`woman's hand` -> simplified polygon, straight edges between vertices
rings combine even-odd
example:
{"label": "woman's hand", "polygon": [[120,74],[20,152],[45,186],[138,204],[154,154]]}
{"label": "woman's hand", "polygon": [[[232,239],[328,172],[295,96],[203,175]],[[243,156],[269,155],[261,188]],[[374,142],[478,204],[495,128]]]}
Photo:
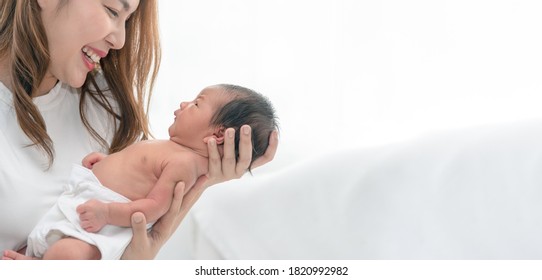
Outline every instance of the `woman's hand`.
{"label": "woman's hand", "polygon": [[[227,128],[224,143],[224,156],[221,158],[215,141],[212,139],[208,141],[209,163],[209,172],[207,175],[208,179],[206,183],[206,187],[219,183],[242,177],[246,172],[251,162],[252,154],[251,127],[247,125],[241,127],[239,150],[239,159],[236,163],[235,154],[235,143],[234,138],[235,132],[233,128]],[[253,169],[270,162],[275,156],[278,146],[278,133],[276,130],[271,133],[269,141],[269,145],[264,155],[257,159],[253,164]]]}
{"label": "woman's hand", "polygon": [[[234,179],[240,178],[247,170],[252,157],[251,129],[247,124],[241,128],[239,150],[239,162],[235,161],[235,152],[234,129],[230,128],[226,130],[226,135],[231,135],[231,137],[225,137],[224,146],[224,155],[221,159],[216,143],[213,139],[208,141],[209,163],[209,173],[200,177],[192,188],[184,195],[185,185],[181,182],[175,187],[173,200],[168,212],[157,221],[149,232],[147,232],[146,225],[146,219],[142,212],[137,212],[132,215],[132,222],[133,238],[123,254],[122,259],[151,259],[155,258],[161,248],[175,231],[187,214],[206,188],[212,185]],[[278,145],[278,135],[276,130],[270,135],[269,146],[264,155],[253,163],[253,168],[261,166],[271,161],[274,157],[276,153]]]}
{"label": "woman's hand", "polygon": [[175,231],[182,221],[190,209],[201,195],[205,189],[204,184],[205,177],[200,177],[196,183],[196,185],[189,190],[188,193],[184,194],[185,186],[183,182],[179,182],[175,187],[173,199],[170,208],[167,213],[163,216],[155,223],[150,231],[147,231],[146,224],[146,219],[143,213],[137,212],[132,215],[131,220],[133,235],[131,242],[125,250],[122,259],[151,259],[155,258],[161,248]]}

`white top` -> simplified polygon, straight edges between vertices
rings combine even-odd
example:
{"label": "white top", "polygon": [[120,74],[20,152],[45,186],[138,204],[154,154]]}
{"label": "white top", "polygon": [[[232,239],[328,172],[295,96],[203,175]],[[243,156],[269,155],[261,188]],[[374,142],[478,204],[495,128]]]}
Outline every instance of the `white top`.
{"label": "white top", "polygon": [[[93,151],[106,152],[90,134],[83,125],[79,112],[79,105],[80,95],[78,90],[60,82],[47,94],[33,99],[45,121],[48,133],[54,143],[55,159],[51,168],[47,169],[48,159],[42,151],[35,146],[27,147],[31,142],[21,129],[18,123],[12,101],[13,97],[9,90],[0,82],[0,236],[0,251],[11,249],[17,250],[25,246],[28,235],[41,217],[56,201],[69,179],[71,167],[75,163],[80,164],[84,156]],[[90,123],[96,131],[110,143],[113,135],[113,119],[106,117],[107,113],[88,97],[86,107],[87,117]]]}

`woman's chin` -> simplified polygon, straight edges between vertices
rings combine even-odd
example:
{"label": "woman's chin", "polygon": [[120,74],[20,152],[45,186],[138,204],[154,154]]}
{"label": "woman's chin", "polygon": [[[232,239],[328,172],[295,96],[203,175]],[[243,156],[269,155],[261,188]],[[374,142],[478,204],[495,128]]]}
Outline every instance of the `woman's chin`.
{"label": "woman's chin", "polygon": [[87,76],[88,72],[84,74],[84,76],[73,77],[66,83],[70,86],[74,88],[78,88],[83,87],[81,86],[85,83]]}

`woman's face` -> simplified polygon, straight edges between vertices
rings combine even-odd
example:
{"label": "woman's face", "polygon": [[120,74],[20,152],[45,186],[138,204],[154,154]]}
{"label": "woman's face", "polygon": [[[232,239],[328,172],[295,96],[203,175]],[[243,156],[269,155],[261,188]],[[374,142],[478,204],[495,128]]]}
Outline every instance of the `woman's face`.
{"label": "woman's face", "polygon": [[111,49],[119,49],[123,47],[125,42],[125,22],[137,8],[140,0],[78,0],[72,1],[50,0],[38,0],[41,10],[41,14],[48,42],[51,60],[45,79],[57,79],[77,88],[83,85],[88,72],[92,71],[99,59],[105,57]]}

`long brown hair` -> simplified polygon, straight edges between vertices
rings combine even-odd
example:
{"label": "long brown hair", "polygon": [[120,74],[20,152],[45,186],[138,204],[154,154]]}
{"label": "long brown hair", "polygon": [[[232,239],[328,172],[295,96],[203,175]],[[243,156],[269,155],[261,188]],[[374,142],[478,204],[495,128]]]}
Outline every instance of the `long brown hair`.
{"label": "long brown hair", "polygon": [[[108,85],[107,89],[99,88],[94,73],[89,73],[85,82],[81,88],[80,113],[82,121],[87,129],[95,139],[111,152],[116,152],[136,141],[150,138],[148,119],[148,107],[154,84],[160,64],[161,55],[158,28],[158,8],[155,0],[141,0],[138,8],[126,23],[126,36],[124,48],[117,50],[110,50],[108,56],[100,61],[103,74]],[[20,127],[30,140],[47,154],[50,166],[54,159],[54,149],[52,141],[47,132],[45,123],[39,111],[32,101],[32,96],[37,90],[47,71],[50,61],[46,35],[41,18],[39,4],[34,0],[0,0],[0,58],[8,57],[14,106]],[[91,126],[85,114],[84,105],[87,98],[92,98],[117,120],[113,139],[111,145]],[[117,111],[106,97],[107,90],[118,107]]]}

